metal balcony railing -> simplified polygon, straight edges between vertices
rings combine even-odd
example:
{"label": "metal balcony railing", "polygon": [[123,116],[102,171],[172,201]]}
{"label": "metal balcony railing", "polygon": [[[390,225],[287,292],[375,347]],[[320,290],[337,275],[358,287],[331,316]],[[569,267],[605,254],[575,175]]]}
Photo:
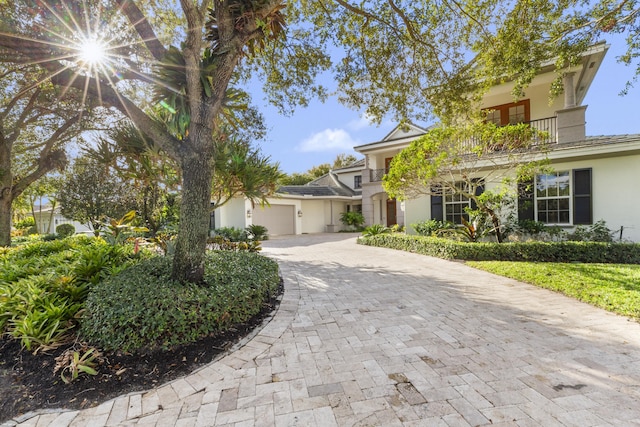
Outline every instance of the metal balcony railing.
{"label": "metal balcony railing", "polygon": [[[529,121],[524,123],[529,125],[534,129],[540,132],[543,132],[534,143],[534,145],[543,144],[552,144],[557,142],[556,138],[557,132],[557,119],[555,116]],[[385,174],[389,172],[388,167],[383,169],[369,169],[370,178],[369,182],[381,182]],[[473,148],[476,144],[475,140],[464,141],[470,153],[471,153]]]}
{"label": "metal balcony railing", "polygon": [[388,173],[390,169],[386,168],[384,169],[372,169],[368,172],[370,172],[370,182],[381,182],[384,175]]}

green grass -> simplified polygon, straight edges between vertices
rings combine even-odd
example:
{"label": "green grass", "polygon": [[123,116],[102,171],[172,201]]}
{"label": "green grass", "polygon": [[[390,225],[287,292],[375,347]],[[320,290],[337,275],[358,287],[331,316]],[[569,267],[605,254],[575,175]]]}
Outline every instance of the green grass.
{"label": "green grass", "polygon": [[582,301],[618,314],[640,320],[640,265],[565,263],[541,263],[497,261],[468,261],[467,265],[486,271],[559,292]]}

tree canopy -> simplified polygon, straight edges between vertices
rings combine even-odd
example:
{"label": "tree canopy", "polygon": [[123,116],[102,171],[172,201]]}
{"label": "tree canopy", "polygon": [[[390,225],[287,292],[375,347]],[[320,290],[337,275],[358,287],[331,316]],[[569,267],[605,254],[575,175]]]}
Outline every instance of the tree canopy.
{"label": "tree canopy", "polygon": [[[528,82],[544,62],[556,57],[559,74],[577,58],[577,54],[607,31],[627,34],[629,51],[623,60],[638,65],[638,0],[561,1],[533,0],[444,1],[374,0],[365,2],[300,0],[286,4],[281,0],[209,0],[173,2],[162,0],[147,2],[128,0],[86,0],[78,3],[66,0],[2,0],[3,19],[0,25],[0,60],[10,64],[36,64],[47,76],[39,80],[56,87],[62,99],[70,89],[78,89],[89,105],[102,105],[130,118],[141,131],[178,163],[183,179],[180,227],[172,273],[177,280],[201,281],[207,233],[207,216],[216,156],[214,140],[222,137],[224,110],[229,100],[229,84],[258,71],[272,102],[286,112],[296,105],[305,105],[312,96],[325,97],[329,91],[314,82],[319,73],[332,68],[340,100],[380,121],[387,114],[401,122],[436,115],[446,124],[476,111],[469,106],[493,83],[516,78],[516,92]],[[330,61],[337,48],[338,57]]]}

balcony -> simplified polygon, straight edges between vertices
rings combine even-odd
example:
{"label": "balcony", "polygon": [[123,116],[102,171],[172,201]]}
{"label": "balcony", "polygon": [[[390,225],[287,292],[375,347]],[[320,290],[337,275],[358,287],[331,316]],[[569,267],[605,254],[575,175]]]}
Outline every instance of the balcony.
{"label": "balcony", "polygon": [[373,169],[369,170],[370,175],[370,179],[369,182],[381,182],[384,175],[388,173],[389,171],[388,167],[383,169]]}
{"label": "balcony", "polygon": [[[545,133],[537,138],[533,145],[548,144],[553,144],[557,142],[557,118],[555,116],[524,122],[539,132]],[[381,169],[369,169],[369,182],[381,182],[385,174],[389,172],[389,168],[385,168]],[[468,147],[469,153],[472,152],[471,148],[475,145],[473,140],[465,141],[465,146]],[[495,151],[500,151],[500,149],[496,147]]]}
{"label": "balcony", "polygon": [[534,129],[540,132],[545,132],[547,135],[547,137],[537,142],[542,143],[547,143],[549,144],[557,142],[556,135],[557,137],[557,117],[553,116],[555,117],[551,117],[525,122],[528,124]]}

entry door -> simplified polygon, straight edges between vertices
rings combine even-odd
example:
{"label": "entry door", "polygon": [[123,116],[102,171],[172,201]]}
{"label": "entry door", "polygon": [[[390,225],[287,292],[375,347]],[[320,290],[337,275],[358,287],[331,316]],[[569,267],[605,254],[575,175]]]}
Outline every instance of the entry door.
{"label": "entry door", "polygon": [[387,219],[387,226],[390,227],[396,224],[397,224],[396,209],[396,199],[387,199],[386,205]]}

